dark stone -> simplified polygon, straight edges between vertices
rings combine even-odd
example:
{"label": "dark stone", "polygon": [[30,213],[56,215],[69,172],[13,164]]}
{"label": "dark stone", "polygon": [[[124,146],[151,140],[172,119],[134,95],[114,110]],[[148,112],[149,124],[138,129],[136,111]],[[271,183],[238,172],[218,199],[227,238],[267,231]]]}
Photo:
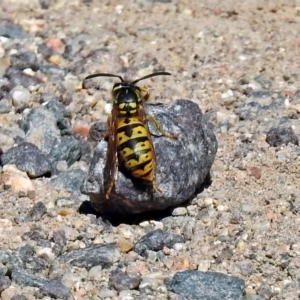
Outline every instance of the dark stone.
{"label": "dark stone", "polygon": [[37,49],[38,53],[39,53],[47,60],[54,54],[54,50],[50,48],[45,44],[41,44],[39,45],[38,46],[38,51]]}
{"label": "dark stone", "polygon": [[19,126],[23,129],[26,134],[25,141],[33,143],[45,154],[49,154],[54,144],[60,143],[61,138],[60,131],[57,125],[57,120],[55,114],[47,109],[46,107],[41,106],[31,110],[29,113],[23,116],[22,120],[19,121]]}
{"label": "dark stone", "polygon": [[127,290],[136,289],[139,285],[141,281],[141,279],[139,275],[135,273],[128,272],[124,272],[120,270],[114,270],[111,275],[111,280],[114,287],[117,291]]}
{"label": "dark stone", "polygon": [[57,66],[48,64],[49,65],[44,65],[40,66],[40,71],[51,78],[52,81],[58,81],[63,80],[66,74],[66,71],[63,69]]}
{"label": "dark stone", "polygon": [[28,244],[25,245],[21,247],[20,246],[19,253],[20,257],[24,263],[25,262],[30,261],[35,253],[34,247]]}
{"label": "dark stone", "polygon": [[32,274],[40,273],[44,269],[49,267],[49,263],[44,259],[36,257],[32,257],[32,258],[28,260],[28,261],[24,263],[24,269],[25,269]]}
{"label": "dark stone", "polygon": [[33,221],[37,221],[41,220],[44,215],[46,214],[47,210],[47,209],[43,202],[40,201],[35,204],[34,205],[28,213],[28,218],[29,218]]}
{"label": "dark stone", "polygon": [[59,262],[73,265],[74,266],[89,268],[97,265],[101,265],[103,267],[108,267],[119,260],[120,254],[118,247],[114,244],[101,244],[99,245],[93,245],[89,247],[83,249],[79,249],[73,250],[59,257]]}
{"label": "dark stone", "polygon": [[143,236],[135,245],[133,250],[139,254],[142,255],[144,254],[146,250],[150,250],[157,251],[162,250],[164,246],[166,246],[170,248],[176,243],[185,243],[184,239],[181,235],[175,234],[165,231],[161,229],[157,229],[150,232]]}
{"label": "dark stone", "polygon": [[297,136],[294,132],[290,125],[286,124],[284,125],[274,126],[267,132],[266,141],[270,146],[277,147],[282,145],[286,145],[289,143],[291,143],[295,145],[299,145],[299,140]]}
{"label": "dark stone", "polygon": [[24,39],[27,35],[23,29],[22,26],[12,23],[1,23],[0,26],[0,36],[2,36],[13,39]]}
{"label": "dark stone", "polygon": [[81,152],[80,143],[77,139],[72,136],[63,136],[60,143],[58,144],[54,144],[49,154],[49,158],[52,163],[63,160],[67,162],[68,166],[71,166],[74,162],[78,161],[81,156]]}
{"label": "dark stone", "polygon": [[245,282],[241,279],[233,276],[229,276],[225,274],[214,272],[203,272],[191,270],[193,271],[189,271],[177,272],[169,283],[168,285],[168,289],[173,292],[182,296],[186,299],[217,300],[242,300],[245,287]]}
{"label": "dark stone", "polygon": [[11,274],[11,277],[13,281],[22,286],[27,286],[40,287],[48,283],[49,281],[50,280],[40,277],[27,273],[22,270],[16,270],[14,269]]}
{"label": "dark stone", "polygon": [[146,106],[147,115],[154,115],[163,129],[169,133],[179,135],[177,140],[164,137],[157,130],[152,121],[148,123],[155,150],[157,162],[156,167],[156,183],[162,192],[154,191],[150,187],[120,171],[117,174],[117,179],[108,202],[105,197],[109,180],[108,171],[105,167],[106,161],[107,142],[103,140],[98,144],[90,165],[89,173],[82,187],[82,192],[88,195],[94,208],[99,212],[104,214],[123,215],[135,214],[149,211],[162,210],[183,203],[193,196],[198,189],[203,185],[210,171],[217,149],[217,142],[214,134],[206,122],[197,104],[187,100],[178,100],[166,105],[158,104],[150,104]]}
{"label": "dark stone", "polygon": [[59,99],[50,101],[48,97],[48,102],[45,107],[50,111],[52,112],[55,117],[57,121],[57,126],[61,131],[63,130],[70,129],[71,125],[70,120],[66,117],[71,117],[71,113],[67,110],[63,104],[57,100]]}
{"label": "dark stone", "polygon": [[13,68],[8,68],[6,71],[5,75],[9,80],[12,87],[18,86],[20,85],[27,88],[27,87],[32,86],[38,85],[42,83],[42,80],[36,77],[32,76],[30,76],[24,73],[21,70]]}
{"label": "dark stone", "polygon": [[37,241],[40,240],[44,240],[48,238],[48,232],[43,229],[39,227],[24,233],[22,236],[23,241],[24,240],[28,240],[29,239]]}
{"label": "dark stone", "polygon": [[11,55],[10,60],[13,68],[21,70],[23,70],[27,68],[31,68],[33,71],[37,71],[39,68],[39,66],[37,58],[35,53],[30,51],[25,51],[27,52],[19,53]]}
{"label": "dark stone", "polygon": [[89,136],[91,140],[98,142],[102,140],[105,136],[107,133],[107,123],[105,122],[97,122],[92,125],[89,131]]}
{"label": "dark stone", "polygon": [[18,169],[22,171],[27,173],[30,178],[36,178],[44,176],[50,176],[52,168],[51,164],[46,155],[41,152],[38,147],[31,143],[24,142],[19,145],[10,149],[1,156],[1,164],[4,165],[11,164],[15,164]]}
{"label": "dark stone", "polygon": [[50,5],[50,0],[39,0],[40,5],[42,9],[48,9]]}
{"label": "dark stone", "polygon": [[9,300],[27,300],[27,298],[23,295],[15,295]]}
{"label": "dark stone", "polygon": [[6,289],[9,288],[10,284],[11,286],[11,281],[8,276],[0,276],[0,293]]}
{"label": "dark stone", "polygon": [[249,295],[247,295],[243,297],[243,300],[264,300],[266,299],[261,297],[261,296],[253,294]]}
{"label": "dark stone", "polygon": [[60,255],[63,251],[65,246],[66,246],[66,238],[64,230],[60,230],[58,231],[54,231],[53,234],[53,240],[55,244],[52,249],[53,251],[56,255]]}
{"label": "dark stone", "polygon": [[35,296],[39,298],[40,298],[47,296],[56,299],[68,299],[72,297],[72,295],[69,289],[59,280],[52,280],[40,287],[40,289],[36,292]]}
{"label": "dark stone", "polygon": [[59,174],[56,178],[51,181],[51,185],[59,188],[63,188],[67,190],[69,190],[75,193],[80,193],[80,187],[86,175],[86,172],[82,170],[78,169],[76,170],[72,170],[62,173]]}
{"label": "dark stone", "polygon": [[262,284],[257,290],[257,294],[263,298],[264,299],[271,299],[273,295],[272,289],[270,285],[268,284]]}
{"label": "dark stone", "polygon": [[51,93],[42,93],[40,96],[40,103],[47,103],[48,106],[49,102],[58,102],[59,100],[59,98],[55,95]]}
{"label": "dark stone", "polygon": [[270,89],[272,85],[272,80],[271,80],[268,78],[262,75],[260,75],[254,78],[256,82],[258,82],[262,87],[262,88],[266,89]]}
{"label": "dark stone", "polygon": [[261,105],[257,102],[251,102],[249,103],[244,103],[238,107],[237,112],[238,117],[239,115],[240,120],[253,120],[257,118],[262,112],[263,110]]}
{"label": "dark stone", "polygon": [[[2,248],[0,248],[0,267],[1,265],[5,266],[5,270],[3,270],[2,274],[5,275],[9,274],[12,270],[13,269],[17,268],[15,269],[21,268],[23,267],[23,263],[22,260],[13,253],[12,252]],[[1,270],[1,266],[0,268]]]}

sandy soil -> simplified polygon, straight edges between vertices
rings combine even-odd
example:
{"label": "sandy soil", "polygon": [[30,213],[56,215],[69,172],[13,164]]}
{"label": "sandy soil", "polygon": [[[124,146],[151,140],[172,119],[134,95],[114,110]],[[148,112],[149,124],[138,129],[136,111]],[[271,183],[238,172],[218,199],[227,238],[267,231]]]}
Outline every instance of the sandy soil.
{"label": "sandy soil", "polygon": [[[297,299],[300,289],[296,281],[300,278],[299,199],[299,147],[291,144],[277,148],[271,147],[265,142],[267,129],[285,119],[292,126],[296,134],[300,133],[299,120],[300,98],[297,92],[300,73],[300,37],[299,32],[300,2],[279,0],[273,1],[175,1],[164,3],[142,0],[125,2],[115,1],[49,1],[49,9],[43,9],[34,1],[17,1],[1,0],[0,19],[9,20],[22,25],[29,34],[20,47],[35,51],[40,42],[56,38],[67,44],[77,45],[77,40],[82,40],[84,45],[76,55],[67,59],[62,56],[64,49],[58,49],[59,67],[72,69],[80,79],[93,72],[109,72],[135,78],[160,70],[170,71],[173,76],[146,81],[154,100],[163,98],[166,102],[181,98],[194,100],[204,112],[208,112],[218,140],[219,148],[212,170],[212,185],[187,206],[187,215],[193,218],[192,235],[176,256],[186,262],[180,267],[172,265],[169,272],[184,268],[215,271],[237,276],[246,280],[246,294],[259,294],[265,299]],[[15,207],[25,210],[39,200],[52,204],[53,191],[44,193],[44,180],[36,180],[36,199],[20,198],[9,191],[2,191],[0,206],[1,245],[8,249],[16,249],[25,242],[19,236],[33,226],[41,226],[50,231],[56,228],[70,228],[78,233],[90,220],[88,216],[80,215],[74,207],[69,209],[66,217],[48,218],[35,224],[16,224],[13,220]],[[262,108],[251,118],[241,118],[240,108],[253,101],[259,103]],[[99,84],[101,89],[98,95],[105,101],[109,101],[112,79],[103,78]],[[88,115],[80,114],[76,117],[87,123],[103,116],[90,111]],[[89,299],[88,292],[81,284],[74,293],[78,298]],[[134,233],[133,242],[142,235],[143,227],[132,225],[131,229]],[[111,240],[118,240],[120,232],[115,228]],[[265,98],[252,92],[269,91]],[[183,233],[179,225],[172,231]],[[82,92],[78,90],[73,92],[74,97]],[[99,50],[98,55],[93,55],[94,50]]]}

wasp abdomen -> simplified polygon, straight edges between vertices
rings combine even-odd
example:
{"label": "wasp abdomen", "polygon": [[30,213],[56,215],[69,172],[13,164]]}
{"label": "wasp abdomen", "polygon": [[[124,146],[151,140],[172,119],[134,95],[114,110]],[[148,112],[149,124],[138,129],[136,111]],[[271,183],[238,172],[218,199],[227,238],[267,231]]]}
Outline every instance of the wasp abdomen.
{"label": "wasp abdomen", "polygon": [[154,167],[154,156],[151,142],[150,141],[149,133],[142,122],[137,118],[132,117],[122,119],[118,122],[116,138],[117,138],[117,150],[121,161],[124,162],[124,167],[135,177],[140,178],[146,181],[152,182],[154,177],[153,171]]}

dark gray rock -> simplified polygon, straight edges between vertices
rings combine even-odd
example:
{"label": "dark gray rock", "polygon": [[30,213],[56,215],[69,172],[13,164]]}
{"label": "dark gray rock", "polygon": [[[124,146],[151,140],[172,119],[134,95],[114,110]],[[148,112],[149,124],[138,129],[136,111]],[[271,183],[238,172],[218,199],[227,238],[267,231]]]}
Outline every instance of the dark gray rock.
{"label": "dark gray rock", "polygon": [[38,85],[42,83],[41,79],[38,78],[33,76],[30,76],[26,74],[22,71],[18,69],[13,68],[9,68],[6,70],[5,77],[7,77],[8,78],[12,87],[18,86],[20,85],[24,87],[34,86]]}
{"label": "dark gray rock", "polygon": [[252,102],[248,103],[244,103],[238,107],[237,111],[237,115],[238,115],[240,120],[253,120],[257,118],[263,111],[262,106],[257,102]]}
{"label": "dark gray rock", "polygon": [[41,298],[47,296],[56,299],[68,299],[73,298],[71,293],[69,289],[59,280],[52,280],[40,287],[40,289],[36,292],[35,296],[39,298]]}
{"label": "dark gray rock", "polygon": [[129,272],[124,272],[121,270],[114,270],[111,275],[111,280],[112,284],[117,291],[127,290],[136,289],[139,285],[141,281],[141,279],[139,275],[135,273]]}
{"label": "dark gray rock", "polygon": [[28,213],[28,218],[29,218],[33,221],[37,221],[41,220],[44,215],[46,214],[47,210],[47,209],[44,203],[40,201],[39,201],[32,207]]}
{"label": "dark gray rock", "polygon": [[69,190],[75,193],[80,193],[80,188],[83,181],[86,175],[86,172],[82,170],[78,169],[76,170],[72,170],[62,173],[59,174],[56,178],[52,180],[50,184],[53,186],[60,188],[65,188],[63,189]]}
{"label": "dark gray rock", "polygon": [[149,128],[151,133],[157,160],[156,177],[156,181],[162,192],[153,191],[135,180],[124,175],[122,171],[118,172],[114,188],[111,193],[109,201],[105,198],[109,179],[105,170],[107,142],[103,140],[98,144],[91,162],[89,173],[82,187],[82,192],[88,195],[94,208],[101,213],[114,214],[134,214],[154,210],[162,210],[167,208],[184,202],[194,195],[196,190],[203,184],[209,175],[210,169],[214,160],[217,149],[217,142],[215,136],[210,127],[205,121],[202,113],[197,104],[187,100],[177,100],[167,105],[157,104],[150,104],[146,106],[147,115],[153,115],[159,122],[163,130],[169,133],[179,135],[177,140],[164,137],[159,133],[152,122],[149,122]]}
{"label": "dark gray rock", "polygon": [[11,281],[8,276],[0,276],[0,293],[6,289],[11,285]]}
{"label": "dark gray rock", "polygon": [[52,249],[54,254],[58,255],[62,253],[66,244],[66,240],[67,242],[66,236],[64,230],[60,230],[58,231],[54,231],[53,234],[53,240],[55,244]]}
{"label": "dark gray rock", "polygon": [[40,66],[40,71],[45,74],[52,79],[50,80],[55,82],[58,81],[63,80],[66,74],[66,70],[54,65],[48,64],[46,65],[44,65]]}
{"label": "dark gray rock", "polygon": [[27,262],[28,261],[32,258],[35,253],[34,247],[28,244],[25,245],[21,247],[20,247],[19,251],[19,255],[23,262]]}
{"label": "dark gray rock", "polygon": [[13,39],[22,39],[26,37],[27,35],[23,29],[22,26],[12,23],[8,23],[8,22],[6,23],[1,23],[0,26],[0,36],[2,36]]}
{"label": "dark gray rock", "polygon": [[23,295],[15,295],[9,300],[27,300],[27,298]]}
{"label": "dark gray rock", "polygon": [[28,222],[33,222],[41,220],[44,215],[45,213],[46,215],[47,210],[46,206],[42,203],[44,202],[37,202],[28,212],[26,215],[22,215],[15,217],[15,222],[19,224],[21,223]]}
{"label": "dark gray rock", "polygon": [[1,270],[1,265],[6,267],[4,268],[3,269],[2,275],[6,275],[6,274],[11,272],[14,268],[18,269],[23,267],[23,263],[21,259],[16,255],[12,252],[2,248],[0,248],[0,268]]}
{"label": "dark gray rock", "polygon": [[5,98],[1,98],[3,99],[0,99],[0,114],[5,114],[10,112],[12,108],[12,101]]}
{"label": "dark gray rock", "polygon": [[89,247],[83,249],[79,249],[73,250],[59,257],[59,262],[63,263],[67,263],[75,266],[89,268],[93,266],[100,265],[104,267],[108,267],[119,260],[120,256],[120,252],[118,247],[114,244],[101,244],[99,245],[93,245]]}
{"label": "dark gray rock", "polygon": [[76,161],[78,161],[81,156],[81,152],[80,143],[77,139],[72,136],[65,136],[61,137],[61,142],[58,144],[53,145],[53,146],[49,154],[49,158],[52,163],[63,160],[67,162],[68,166],[70,166]]}
{"label": "dark gray rock", "polygon": [[23,129],[26,134],[25,141],[30,142],[35,145],[45,154],[49,154],[54,144],[59,144],[61,140],[60,130],[57,125],[57,121],[56,117],[53,112],[49,111],[46,107],[42,106],[31,110],[28,114],[23,116],[22,120],[19,122],[19,126]]}
{"label": "dark gray rock", "polygon": [[274,292],[272,291],[272,287],[268,284],[262,284],[262,286],[261,284],[257,290],[257,294],[260,296],[264,299],[271,299],[273,295],[274,297]]}
{"label": "dark gray rock", "polygon": [[162,250],[164,246],[166,246],[170,248],[176,243],[185,243],[184,239],[181,235],[175,234],[165,231],[161,229],[157,229],[150,232],[149,232],[140,239],[135,245],[133,250],[139,254],[142,255],[144,254],[146,250],[150,250],[157,251]]}
{"label": "dark gray rock", "polygon": [[17,146],[10,149],[1,156],[1,165],[14,164],[20,170],[27,173],[30,178],[35,178],[45,176],[49,176],[52,171],[52,167],[50,162],[47,156],[40,151],[37,146],[31,143],[24,142]]}
{"label": "dark gray rock", "polygon": [[265,300],[265,298],[262,298],[262,297],[258,295],[253,294],[251,295],[247,295],[243,297],[243,300]]}
{"label": "dark gray rock", "polygon": [[22,286],[27,286],[40,287],[48,283],[49,281],[49,280],[44,278],[33,275],[25,272],[26,271],[20,270],[16,270],[14,269],[11,274],[11,277],[13,281]]}
{"label": "dark gray rock", "polygon": [[48,9],[50,5],[50,0],[39,0],[39,3],[42,9]]}
{"label": "dark gray rock", "polygon": [[27,52],[19,53],[11,55],[10,60],[12,67],[16,69],[23,70],[27,68],[31,68],[33,71],[37,71],[39,68],[39,66],[37,58],[35,53],[30,51],[25,51]]}
{"label": "dark gray rock", "polygon": [[[57,127],[62,131],[68,129],[70,129],[71,125],[70,120],[68,117],[71,117],[71,113],[65,107],[61,102],[58,102],[58,99],[49,101],[49,98],[48,96],[48,102],[45,106],[48,110],[52,112],[55,117],[57,121]],[[47,96],[45,100],[45,94],[42,99],[43,99],[44,102],[47,98]]]}
{"label": "dark gray rock", "polygon": [[32,274],[40,273],[45,269],[49,267],[49,263],[44,259],[36,257],[32,257],[32,258],[28,260],[28,261],[24,263],[24,269]]}
{"label": "dark gray rock", "polygon": [[44,240],[48,238],[48,232],[40,227],[33,229],[27,232],[26,232],[22,235],[22,239],[24,240],[28,240],[29,239],[37,241],[40,240]]}
{"label": "dark gray rock", "polygon": [[233,276],[229,276],[225,274],[214,272],[203,272],[197,271],[191,270],[193,271],[185,271],[176,273],[173,278],[168,285],[168,289],[182,296],[186,299],[217,300],[242,300],[245,287],[245,282],[241,279]]}
{"label": "dark gray rock", "polygon": [[270,146],[277,147],[282,145],[286,145],[289,143],[291,143],[295,145],[299,145],[299,139],[295,133],[294,132],[290,125],[286,124],[284,125],[274,126],[267,132],[266,141]]}

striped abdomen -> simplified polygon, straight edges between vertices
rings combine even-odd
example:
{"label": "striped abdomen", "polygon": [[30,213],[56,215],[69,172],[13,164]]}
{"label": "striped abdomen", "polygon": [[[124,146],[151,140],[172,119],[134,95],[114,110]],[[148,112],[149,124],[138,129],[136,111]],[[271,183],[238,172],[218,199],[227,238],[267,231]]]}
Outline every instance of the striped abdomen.
{"label": "striped abdomen", "polygon": [[146,181],[153,182],[154,178],[154,155],[150,138],[148,131],[144,124],[136,117],[125,117],[119,119],[116,138],[117,142],[117,149],[120,161],[124,163],[125,168],[135,177],[139,178]]}

